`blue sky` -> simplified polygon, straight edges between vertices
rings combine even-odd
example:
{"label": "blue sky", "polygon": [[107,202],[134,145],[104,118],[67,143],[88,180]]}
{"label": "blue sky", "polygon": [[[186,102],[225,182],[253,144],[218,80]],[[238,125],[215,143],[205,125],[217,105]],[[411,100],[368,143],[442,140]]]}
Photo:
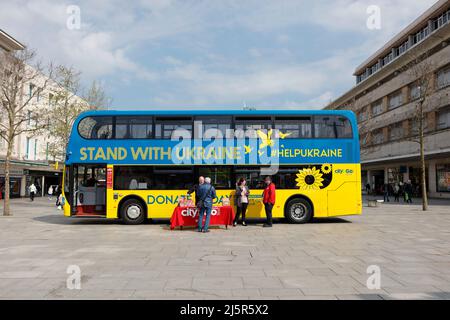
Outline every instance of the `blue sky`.
{"label": "blue sky", "polygon": [[[72,66],[81,71],[84,85],[93,80],[101,81],[112,100],[112,109],[166,109],[239,108],[245,105],[259,109],[275,107],[280,108],[319,109],[354,85],[353,70],[364,60],[433,4],[436,0],[367,0],[305,1],[301,0],[181,1],[170,0],[128,1],[119,0],[53,1],[0,0],[0,28],[37,51],[42,61],[51,61]],[[381,11],[381,29],[369,30],[366,24],[369,15],[366,9],[371,5],[378,5]],[[68,5],[77,5],[80,10],[80,29],[71,30],[66,26]]]}

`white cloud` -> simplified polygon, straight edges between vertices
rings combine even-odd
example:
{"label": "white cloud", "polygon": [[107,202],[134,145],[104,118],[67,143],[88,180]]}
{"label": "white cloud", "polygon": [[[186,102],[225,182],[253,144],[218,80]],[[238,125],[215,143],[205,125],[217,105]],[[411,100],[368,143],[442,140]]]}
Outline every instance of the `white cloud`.
{"label": "white cloud", "polygon": [[[73,31],[66,29],[67,5],[74,4],[68,0],[62,2],[19,0],[5,2],[1,4],[0,19],[5,30],[36,49],[41,57],[69,65],[81,70],[88,80],[108,77],[118,83],[147,85],[153,89],[154,98],[148,97],[149,101],[163,105],[186,104],[204,105],[213,104],[240,104],[245,100],[263,104],[267,101],[276,101],[288,107],[299,101],[301,105],[320,105],[332,98],[345,83],[351,86],[353,80],[351,75],[355,67],[432,4],[435,0],[412,1],[408,0],[347,0],[325,1],[288,0],[278,1],[266,0],[197,1],[153,0],[126,1],[114,0],[78,1],[81,11],[82,29]],[[353,36],[365,36],[365,41],[349,47],[342,46],[326,53],[327,57],[314,58],[314,54],[305,49],[309,57],[308,62],[300,60],[297,53],[289,47],[310,30],[327,32],[316,37]],[[241,33],[253,35],[255,39],[263,35],[272,37],[272,42],[252,42],[242,48],[244,59],[226,48],[227,41],[239,40]],[[381,30],[375,31],[366,28],[367,10],[368,5],[379,5],[381,9]],[[217,39],[224,31],[233,34],[235,38]],[[152,57],[145,57],[148,51]]]}

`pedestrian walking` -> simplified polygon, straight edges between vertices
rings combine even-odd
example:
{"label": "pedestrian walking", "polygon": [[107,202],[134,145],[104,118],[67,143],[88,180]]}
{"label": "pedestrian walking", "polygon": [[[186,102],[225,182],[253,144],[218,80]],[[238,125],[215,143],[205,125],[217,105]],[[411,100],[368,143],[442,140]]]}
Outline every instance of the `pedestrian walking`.
{"label": "pedestrian walking", "polygon": [[404,189],[405,197],[405,201],[408,203],[412,203],[412,194],[413,188],[411,182],[411,180],[408,180],[405,185]]}
{"label": "pedestrian walking", "polygon": [[34,184],[33,182],[29,187],[30,199],[32,201],[34,201],[35,194],[37,193],[37,189],[35,185]]}
{"label": "pedestrian walking", "polygon": [[53,190],[53,186],[50,186],[48,190],[48,199],[51,200],[52,200]]}
{"label": "pedestrian walking", "polygon": [[55,204],[58,208],[61,204],[61,197],[62,195],[61,186],[59,185],[55,187],[55,193],[54,191],[56,198],[56,202]]}
{"label": "pedestrian walking", "polygon": [[366,186],[366,194],[369,195],[370,193],[371,188],[370,183],[367,183]]}
{"label": "pedestrian walking", "polygon": [[[216,197],[217,199],[215,187],[211,183],[211,178],[206,177],[203,184],[199,184],[198,189],[197,187],[196,195],[198,195],[198,200],[196,204],[199,211],[198,232],[205,232],[203,233],[209,232],[209,225],[213,202]],[[206,213],[205,223],[203,225],[203,217]]]}
{"label": "pedestrian walking", "polygon": [[275,203],[276,193],[275,185],[272,181],[271,177],[267,176],[264,181],[266,185],[266,186],[263,193],[263,202],[267,219],[265,225],[264,223],[263,227],[272,227],[272,210]]}
{"label": "pedestrian walking", "polygon": [[389,197],[389,186],[386,182],[383,186],[383,192],[384,202],[390,202]]}
{"label": "pedestrian walking", "polygon": [[242,215],[242,225],[246,227],[246,212],[248,205],[248,196],[250,192],[248,187],[246,184],[246,180],[242,177],[238,182],[236,188],[235,196],[236,198],[236,203],[237,211],[233,224],[235,226],[238,224],[240,216]]}
{"label": "pedestrian walking", "polygon": [[394,198],[396,199],[393,199],[397,202],[399,202],[400,188],[398,184],[395,184],[394,187]]}

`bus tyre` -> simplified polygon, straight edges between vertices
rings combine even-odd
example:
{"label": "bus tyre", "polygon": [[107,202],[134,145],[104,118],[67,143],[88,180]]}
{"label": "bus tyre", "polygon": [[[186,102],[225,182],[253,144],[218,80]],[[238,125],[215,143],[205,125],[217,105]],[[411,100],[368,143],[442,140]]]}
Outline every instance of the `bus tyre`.
{"label": "bus tyre", "polygon": [[121,215],[122,221],[126,224],[134,225],[143,223],[145,219],[145,210],[142,204],[139,200],[135,199],[127,199],[121,206]]}
{"label": "bus tyre", "polygon": [[292,223],[296,223],[300,224],[309,222],[312,217],[312,208],[310,203],[306,199],[300,198],[290,200],[287,204],[285,214],[288,221]]}

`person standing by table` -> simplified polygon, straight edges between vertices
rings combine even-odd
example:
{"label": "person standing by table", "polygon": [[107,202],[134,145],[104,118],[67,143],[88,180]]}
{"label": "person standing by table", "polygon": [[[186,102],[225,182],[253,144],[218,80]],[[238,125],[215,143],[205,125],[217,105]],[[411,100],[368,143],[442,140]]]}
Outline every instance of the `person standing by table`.
{"label": "person standing by table", "polygon": [[[211,183],[211,178],[206,177],[203,184],[199,184],[198,188],[195,195],[198,195],[197,206],[199,209],[198,232],[204,232],[204,233],[208,232],[209,225],[212,208],[213,203],[213,199],[217,198],[216,191],[214,187]],[[205,213],[206,215],[205,223],[203,226],[203,217]]]}
{"label": "person standing by table", "polygon": [[195,192],[195,204],[197,204],[198,200],[198,189],[200,185],[204,184],[205,180],[206,179],[202,176],[200,176],[199,179],[199,183],[192,186],[187,193],[189,195]]}
{"label": "person standing by table", "polygon": [[267,220],[263,227],[272,227],[272,210],[275,203],[276,192],[275,185],[272,181],[271,177],[267,176],[264,181],[266,185],[266,186],[263,193],[263,202],[265,209]]}
{"label": "person standing by table", "polygon": [[236,226],[239,220],[240,215],[242,214],[242,225],[246,227],[246,224],[245,217],[248,204],[248,196],[250,192],[249,189],[246,184],[246,180],[244,178],[240,178],[240,179],[237,184],[235,195],[236,196],[236,200],[237,212],[232,226]]}

